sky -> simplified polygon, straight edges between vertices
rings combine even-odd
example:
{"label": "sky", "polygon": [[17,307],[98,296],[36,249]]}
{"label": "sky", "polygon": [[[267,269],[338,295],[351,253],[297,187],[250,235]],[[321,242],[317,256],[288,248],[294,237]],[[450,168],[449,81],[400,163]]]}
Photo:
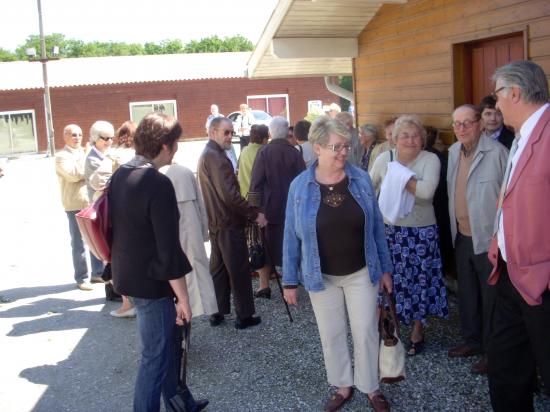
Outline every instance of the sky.
{"label": "sky", "polygon": [[[247,38],[256,44],[278,0],[109,0],[41,0],[44,34],[61,33],[68,39],[82,40],[86,42],[95,41],[119,41],[129,43],[159,42],[166,39],[180,39],[184,43],[213,35],[224,37],[239,34]],[[37,0],[0,0],[2,14],[0,28],[0,48],[13,52],[19,46],[23,44],[29,35],[39,33]]]}

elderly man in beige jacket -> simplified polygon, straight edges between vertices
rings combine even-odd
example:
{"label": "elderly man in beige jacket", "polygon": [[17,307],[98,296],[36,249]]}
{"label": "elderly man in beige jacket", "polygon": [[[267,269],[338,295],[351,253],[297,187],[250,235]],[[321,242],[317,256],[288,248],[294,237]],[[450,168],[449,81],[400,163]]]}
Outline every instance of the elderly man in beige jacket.
{"label": "elderly man in beige jacket", "polygon": [[[86,260],[84,243],[76,221],[75,215],[83,208],[88,205],[87,191],[84,173],[85,153],[81,145],[82,137],[82,129],[73,123],[64,127],[63,136],[66,144],[62,150],[58,151],[55,158],[56,172],[60,186],[62,204],[67,214],[71,239],[72,255],[74,270],[74,278],[79,289],[84,290],[92,290],[88,277],[88,265]],[[90,253],[92,274],[91,283],[103,283],[101,276],[103,264]]]}

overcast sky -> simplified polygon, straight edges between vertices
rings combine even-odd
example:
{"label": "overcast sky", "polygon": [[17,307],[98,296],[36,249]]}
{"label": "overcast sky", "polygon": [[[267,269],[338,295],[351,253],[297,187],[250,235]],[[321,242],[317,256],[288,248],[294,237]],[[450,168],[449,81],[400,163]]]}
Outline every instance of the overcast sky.
{"label": "overcast sky", "polygon": [[[122,41],[128,43],[158,42],[165,39],[181,39],[184,43],[190,40],[216,35],[222,37],[240,34],[249,39],[256,44],[278,0],[110,0],[42,0],[42,16],[45,34],[58,33],[64,34],[66,38],[87,41]],[[37,0],[0,0],[2,7],[0,30],[0,48],[12,51],[24,42],[28,35],[39,33]]]}

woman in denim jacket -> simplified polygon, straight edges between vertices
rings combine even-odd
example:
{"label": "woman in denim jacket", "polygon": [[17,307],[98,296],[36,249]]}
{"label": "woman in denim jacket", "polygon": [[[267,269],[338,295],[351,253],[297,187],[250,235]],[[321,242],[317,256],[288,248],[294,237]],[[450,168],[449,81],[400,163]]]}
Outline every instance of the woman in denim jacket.
{"label": "woman in denim jacket", "polygon": [[[297,287],[300,283],[308,291],[315,314],[321,339],[328,381],[339,389],[325,403],[325,411],[336,411],[351,398],[354,386],[361,392],[366,393],[375,411],[389,411],[389,403],[379,390],[378,369],[379,336],[377,326],[377,296],[380,288],[392,289],[391,276],[392,266],[385,237],[383,221],[368,174],[346,162],[350,147],[350,133],[337,121],[324,116],[314,120],[309,136],[319,160],[294,179],[290,187],[286,210],[283,251],[283,266],[284,298],[290,304],[297,304]],[[347,329],[346,308],[349,318],[354,344],[354,371],[352,370],[350,354],[347,342]]]}

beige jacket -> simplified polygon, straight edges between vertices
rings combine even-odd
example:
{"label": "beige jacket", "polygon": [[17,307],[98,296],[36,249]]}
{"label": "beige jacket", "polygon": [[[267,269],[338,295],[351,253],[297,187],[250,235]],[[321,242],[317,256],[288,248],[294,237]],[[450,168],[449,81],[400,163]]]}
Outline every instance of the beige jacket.
{"label": "beige jacket", "polygon": [[83,148],[73,149],[66,146],[56,153],[55,160],[56,172],[59,181],[61,193],[61,198],[63,206],[66,211],[75,211],[80,210],[88,205],[88,200],[87,189],[84,175],[85,153]]}

